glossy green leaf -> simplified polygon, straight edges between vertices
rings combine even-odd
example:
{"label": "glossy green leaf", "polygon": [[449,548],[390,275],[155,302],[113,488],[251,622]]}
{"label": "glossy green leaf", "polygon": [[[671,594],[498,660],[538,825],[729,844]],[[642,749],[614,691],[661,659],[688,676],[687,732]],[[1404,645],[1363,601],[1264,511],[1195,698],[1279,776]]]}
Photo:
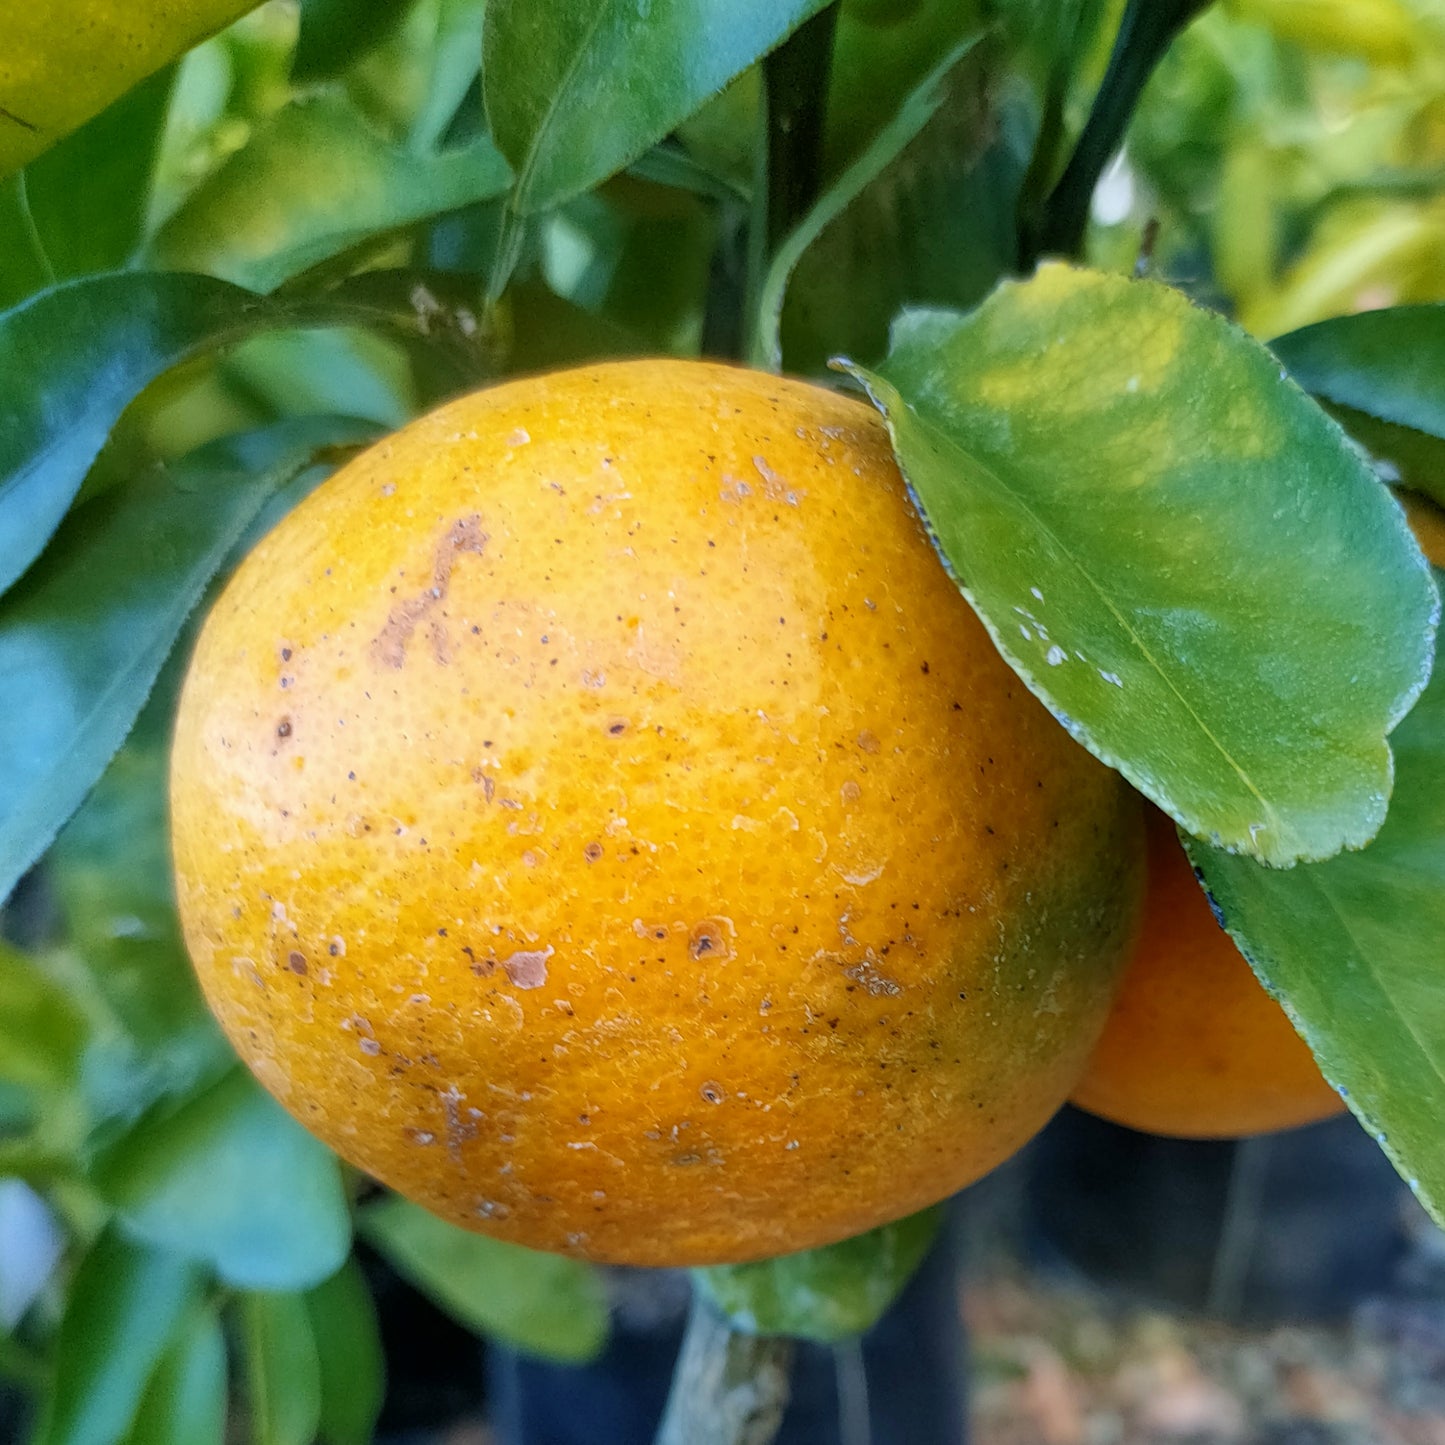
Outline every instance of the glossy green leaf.
{"label": "glossy green leaf", "polygon": [[47,856],[47,876],[61,909],[66,944],[55,963],[69,967],[75,993],[111,1028],[99,1068],[87,1068],[85,1079],[93,1110],[102,1117],[132,1118],[163,1094],[188,1091],[223,1068],[232,1056],[204,1005],[180,936],[173,895],[166,812],[166,753],[173,675],[139,720],[136,736],[122,749]]}
{"label": "glossy green leaf", "polygon": [[485,0],[434,0],[436,8],[436,29],[430,56],[430,73],[426,80],[424,101],[412,122],[409,138],[412,148],[424,150],[440,142],[463,100],[479,83]]}
{"label": "glossy green leaf", "polygon": [[30,1089],[63,1089],[75,1075],[88,1030],[86,1020],[67,992],[36,963],[0,942],[0,1081]]}
{"label": "glossy green leaf", "polygon": [[864,1333],[881,1318],[918,1268],[939,1230],[943,1212],[935,1207],[836,1244],[753,1263],[703,1268],[693,1271],[694,1282],[719,1307],[736,1329],[755,1334],[782,1334],[829,1344]]}
{"label": "glossy green leaf", "polygon": [[100,1236],[81,1263],[69,1290],[56,1347],[56,1372],[34,1445],[114,1445],[125,1438],[151,1375],[166,1349],[177,1324],[199,1297],[201,1275],[179,1257],[127,1242],[111,1229]]}
{"label": "glossy green leaf", "polygon": [[145,386],[175,365],[261,330],[355,325],[386,326],[426,354],[458,363],[461,376],[475,357],[476,310],[450,309],[446,285],[396,272],[362,275],[322,296],[270,301],[223,281],[196,275],[135,272],[82,278],[45,291],[0,316],[0,374],[7,378],[7,425],[0,433],[0,593],[8,589],[33,561],[60,522],[120,413]]}
{"label": "glossy green leaf", "polygon": [[285,107],[257,130],[250,141],[200,187],[158,233],[150,253],[158,264],[173,269],[203,271],[264,292],[380,231],[392,230],[504,192],[512,177],[508,166],[487,136],[454,150],[420,153],[395,146],[375,131],[360,113],[339,95],[320,95]]}
{"label": "glossy green leaf", "polygon": [[1275,864],[1322,858],[1369,841],[1384,819],[1393,771],[1386,736],[1418,696],[1429,673],[1438,597],[1400,511],[1335,425],[1292,384],[1263,346],[1165,286],[1050,265],[1029,282],[1005,284],[972,316],[914,312],[899,323],[887,361],[866,381],[886,411],[901,462],[947,560],[1007,661],[1072,733],[1196,835]]}
{"label": "glossy green leaf", "polygon": [[[1366,445],[1409,466],[1424,454],[1433,465],[1416,466],[1411,480],[1445,501],[1445,475],[1438,474],[1439,442],[1445,441],[1445,304],[1394,307],[1333,318],[1278,337],[1269,344],[1299,384],[1335,409],[1346,426]],[[1357,416],[1368,420],[1364,429],[1351,424]]]}
{"label": "glossy green leaf", "polygon": [[318,1357],[321,1396],[319,1438],[326,1445],[370,1445],[383,1400],[385,1385],[385,1366],[375,1305],[360,1267],[351,1259],[339,1272],[307,1294],[306,1300]]}
{"label": "glossy green leaf", "polygon": [[854,164],[827,191],[775,255],[760,293],[754,361],[793,372],[818,373],[840,352],[865,365],[880,359],[886,348],[890,322],[903,306],[927,303],[965,307],[981,299],[1012,266],[1016,244],[1012,227],[1013,192],[1021,167],[1002,145],[984,153],[996,127],[984,81],[984,55],[975,36],[955,46]]}
{"label": "glossy green leaf", "polygon": [[595,315],[556,295],[540,281],[531,280],[512,284],[501,302],[509,327],[506,361],[510,370],[522,373],[544,371],[589,361],[647,355],[652,351],[646,342],[606,317]]}
{"label": "glossy green leaf", "polygon": [[115,275],[82,279],[48,290],[0,316],[0,374],[7,376],[7,426],[0,434],[0,593],[9,587],[37,555],[64,514],[115,421],[132,397],[160,373],[238,329],[248,297],[234,288],[202,277]]}
{"label": "glossy green leaf", "polygon": [[568,204],[556,223],[585,265],[548,266],[549,279],[573,301],[605,323],[639,339],[650,354],[694,355],[700,348],[711,263],[717,244],[716,209],[687,191],[643,182],[629,175],[616,178],[605,186]]}
{"label": "glossy green leaf", "polygon": [[176,1334],[147,1385],[128,1437],[126,1445],[225,1445],[228,1400],[226,1343],[215,1307],[205,1303],[181,1318]]}
{"label": "glossy green leaf", "polygon": [[336,77],[377,44],[404,18],[412,0],[301,0],[299,30],[293,61],[292,77],[298,83],[309,83]]}
{"label": "glossy green leaf", "polygon": [[822,166],[826,178],[834,178],[855,161],[938,68],[940,61],[986,25],[994,7],[975,0],[841,0],[830,65]]}
{"label": "glossy green leaf", "polygon": [[321,1377],[314,1334],[304,1296],[287,1293],[251,1293],[241,1297],[238,1309],[245,1362],[251,1445],[314,1445],[321,1413]]}
{"label": "glossy green leaf", "polygon": [[336,1157],[296,1123],[242,1069],[236,1069],[218,1083],[175,1110],[144,1121],[102,1160],[93,1173],[98,1190],[116,1209],[128,1235],[209,1265],[222,1280],[241,1288],[263,1290],[310,1288],[335,1273],[350,1249],[350,1215]]}
{"label": "glossy green leaf", "polygon": [[1229,929],[1267,988],[1280,999],[1324,1070],[1438,1222],[1445,1222],[1445,1159],[1440,1148],[1440,1121],[1445,1115],[1445,998],[1438,984],[1445,964],[1445,668],[1438,666],[1424,695],[1393,736],[1397,773],[1393,803],[1379,835],[1365,850],[1284,871],[1268,869],[1189,839],[1186,845]]}
{"label": "glossy green leaf", "polygon": [[80,507],[68,518],[37,565],[0,602],[0,899],[8,893],[92,787],[130,729],[188,615],[205,587],[268,497],[310,463],[320,450],[369,440],[375,430],[359,422],[314,419],[209,446],[169,471],[157,470]]}
{"label": "glossy green leaf", "polygon": [[581,1362],[600,1352],[607,1335],[607,1313],[600,1277],[590,1265],[569,1258],[533,1251],[461,1229],[400,1198],[392,1197],[363,1211],[358,1224],[363,1235],[408,1280],[464,1326],[531,1353],[563,1361]]}
{"label": "glossy green leaf", "polygon": [[488,113],[497,143],[516,171],[515,206],[524,213],[550,208],[621,169],[699,108],[701,104],[825,5],[823,0],[598,0],[592,5],[540,4],[535,0],[490,0],[485,21],[483,78]]}
{"label": "glossy green leaf", "polygon": [[0,308],[9,308],[54,282],[55,276],[40,243],[30,211],[25,173],[21,171],[0,181],[0,256],[4,256],[4,264],[0,268]]}
{"label": "glossy green leaf", "polygon": [[167,67],[134,88],[83,127],[31,163],[26,170],[26,190],[37,236],[56,279],[121,268],[134,256],[142,239],[151,191],[151,181],[174,78],[174,67]]}

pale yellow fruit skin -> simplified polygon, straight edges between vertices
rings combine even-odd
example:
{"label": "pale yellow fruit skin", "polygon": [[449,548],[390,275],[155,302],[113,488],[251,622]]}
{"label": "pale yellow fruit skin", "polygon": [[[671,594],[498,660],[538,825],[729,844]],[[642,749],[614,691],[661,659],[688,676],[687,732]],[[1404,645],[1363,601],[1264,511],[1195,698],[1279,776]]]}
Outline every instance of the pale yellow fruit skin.
{"label": "pale yellow fruit skin", "polygon": [[623,363],[506,384],[451,404],[362,455],[287,517],[242,566],[203,629],[182,700],[173,755],[174,850],[185,935],[210,1002],[244,1059],[284,1104],[347,1158],[449,1219],[517,1242],[609,1261],[685,1265],[762,1257],[847,1237],[956,1191],[1020,1147],[1062,1102],[1089,1055],[1131,938],[1142,882],[1142,825],[1135,795],[1075,744],[1012,675],[930,550],[871,408],[811,386],[706,363]]}
{"label": "pale yellow fruit skin", "polygon": [[255,7],[257,0],[8,0],[0,6],[0,177],[20,168],[165,64]]}

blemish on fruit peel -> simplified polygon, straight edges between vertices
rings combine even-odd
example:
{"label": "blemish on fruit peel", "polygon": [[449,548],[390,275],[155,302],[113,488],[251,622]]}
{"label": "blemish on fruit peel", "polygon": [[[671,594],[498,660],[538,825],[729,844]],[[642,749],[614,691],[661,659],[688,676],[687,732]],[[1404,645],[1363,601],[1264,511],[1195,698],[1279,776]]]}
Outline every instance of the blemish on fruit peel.
{"label": "blemish on fruit peel", "polygon": [[520,989],[529,990],[543,986],[547,978],[547,961],[555,951],[550,945],[542,950],[522,950],[515,952],[500,962],[512,985]]}

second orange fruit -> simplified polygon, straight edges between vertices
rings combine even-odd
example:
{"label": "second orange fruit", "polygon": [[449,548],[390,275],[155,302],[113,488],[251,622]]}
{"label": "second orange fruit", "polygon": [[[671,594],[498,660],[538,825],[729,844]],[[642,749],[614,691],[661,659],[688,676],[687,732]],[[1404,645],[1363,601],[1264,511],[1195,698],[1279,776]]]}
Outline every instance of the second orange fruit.
{"label": "second orange fruit", "polygon": [[1313,1122],[1344,1110],[1339,1094],[1324,1080],[1308,1047],[1215,918],[1170,820],[1152,807],[1147,814],[1149,880],[1141,932],[1105,1029],[1072,1101],[1088,1111],[1140,1131],[1185,1138],[1223,1138],[1257,1134]]}

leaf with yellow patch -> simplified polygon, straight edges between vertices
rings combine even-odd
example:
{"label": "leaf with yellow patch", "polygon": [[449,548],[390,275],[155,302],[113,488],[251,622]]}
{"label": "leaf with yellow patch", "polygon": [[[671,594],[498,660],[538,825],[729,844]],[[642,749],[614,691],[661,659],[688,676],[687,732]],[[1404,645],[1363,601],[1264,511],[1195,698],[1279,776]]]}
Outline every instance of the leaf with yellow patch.
{"label": "leaf with yellow patch", "polygon": [[1393,779],[1387,735],[1409,710],[1429,677],[1438,598],[1400,511],[1334,423],[1285,376],[1274,356],[1235,327],[1164,286],[1049,265],[1029,281],[1004,285],[974,314],[911,313],[896,326],[890,355],[876,373],[859,373],[888,417],[901,462],[943,553],[1009,663],[1075,736],[1198,836],[1278,866],[1363,846],[1382,825]]}

